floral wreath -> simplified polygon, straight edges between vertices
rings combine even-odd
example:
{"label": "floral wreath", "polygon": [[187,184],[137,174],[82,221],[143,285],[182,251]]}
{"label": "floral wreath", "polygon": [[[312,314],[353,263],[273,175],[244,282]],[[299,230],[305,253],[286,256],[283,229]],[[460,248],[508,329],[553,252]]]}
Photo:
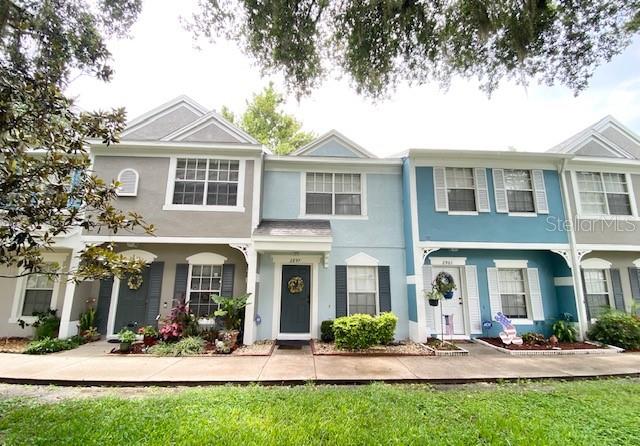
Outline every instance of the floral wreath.
{"label": "floral wreath", "polygon": [[451,291],[456,289],[456,285],[454,279],[452,275],[444,271],[438,273],[432,283],[432,288],[443,294]]}
{"label": "floral wreath", "polygon": [[288,282],[288,288],[289,292],[293,294],[297,294],[302,292],[304,288],[304,283],[303,279],[299,276],[293,276]]}

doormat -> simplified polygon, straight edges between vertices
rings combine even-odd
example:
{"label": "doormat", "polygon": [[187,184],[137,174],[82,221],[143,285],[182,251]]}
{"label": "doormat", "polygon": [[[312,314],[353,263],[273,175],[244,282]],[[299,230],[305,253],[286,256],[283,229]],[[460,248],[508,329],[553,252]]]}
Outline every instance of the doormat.
{"label": "doormat", "polygon": [[305,345],[309,345],[309,341],[295,340],[279,340],[275,342],[279,349],[286,350],[300,350]]}

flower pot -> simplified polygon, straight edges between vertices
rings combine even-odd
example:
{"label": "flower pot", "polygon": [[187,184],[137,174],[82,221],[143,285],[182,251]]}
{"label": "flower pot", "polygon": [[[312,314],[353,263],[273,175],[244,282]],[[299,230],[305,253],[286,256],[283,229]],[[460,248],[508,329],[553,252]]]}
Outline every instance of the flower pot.
{"label": "flower pot", "polygon": [[452,291],[448,291],[444,293],[443,294],[444,298],[447,299],[452,299],[454,295],[454,292]]}
{"label": "flower pot", "polygon": [[124,353],[128,353],[130,351],[131,347],[131,343],[129,342],[121,342],[120,345],[120,351]]}
{"label": "flower pot", "polygon": [[436,307],[437,305],[438,307],[439,300],[440,299],[428,299],[430,306]]}
{"label": "flower pot", "polygon": [[219,336],[222,341],[223,341],[232,349],[236,346],[239,333],[239,331],[237,330],[222,330]]}

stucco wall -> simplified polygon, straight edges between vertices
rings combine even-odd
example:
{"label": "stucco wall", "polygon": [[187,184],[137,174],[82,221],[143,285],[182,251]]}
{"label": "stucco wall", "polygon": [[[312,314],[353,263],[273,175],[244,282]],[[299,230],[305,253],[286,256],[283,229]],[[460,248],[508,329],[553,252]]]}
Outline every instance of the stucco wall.
{"label": "stucco wall", "polygon": [[153,157],[135,157],[97,156],[95,160],[95,171],[98,176],[108,181],[115,180],[122,169],[131,167],[139,172],[138,196],[134,197],[118,197],[115,203],[117,208],[128,211],[134,211],[142,215],[146,221],[155,225],[156,229],[155,236],[222,237],[249,237],[251,232],[252,202],[254,162],[250,159],[246,163],[246,167],[244,191],[244,212],[189,211],[163,210],[169,172],[169,158]]}
{"label": "stucco wall", "polygon": [[556,171],[544,170],[544,177],[549,209],[549,214],[540,214],[534,217],[521,217],[495,212],[495,196],[491,169],[487,169],[488,190],[491,212],[474,215],[450,215],[446,212],[436,212],[435,207],[433,173],[433,167],[416,167],[416,181],[418,208],[419,235],[421,241],[495,242],[550,243],[568,243],[567,231],[553,230],[553,222],[564,221],[564,211],[560,191],[559,177]]}
{"label": "stucco wall", "polygon": [[[611,268],[615,269],[619,269],[625,304],[625,311],[630,312],[634,304],[634,300],[631,289],[629,274],[629,267],[634,267],[633,261],[640,259],[640,252],[627,252],[595,251],[585,255],[582,259],[583,261],[592,258],[599,258],[612,263]],[[636,305],[640,305],[640,301],[636,301]]]}

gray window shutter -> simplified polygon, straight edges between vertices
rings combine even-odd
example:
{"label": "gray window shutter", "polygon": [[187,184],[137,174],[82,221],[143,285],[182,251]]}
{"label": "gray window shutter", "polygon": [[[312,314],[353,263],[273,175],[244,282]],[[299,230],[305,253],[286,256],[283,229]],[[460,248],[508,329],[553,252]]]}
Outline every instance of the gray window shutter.
{"label": "gray window shutter", "polygon": [[232,297],[234,292],[234,280],[235,264],[224,264],[222,271],[222,278],[221,295],[227,297]]}
{"label": "gray window shutter", "polygon": [[160,303],[162,282],[163,276],[164,262],[153,262],[150,266],[148,299],[146,311],[146,320],[148,324],[153,324],[153,321],[156,321],[158,317],[160,309]]}
{"label": "gray window shutter", "polygon": [[378,266],[378,278],[379,300],[379,312],[391,312],[391,304],[390,281],[390,266]]}
{"label": "gray window shutter", "polygon": [[494,187],[496,210],[497,213],[508,213],[508,202],[506,189],[505,185],[504,174],[504,170],[500,169],[492,168],[493,175]]}
{"label": "gray window shutter", "polygon": [[473,168],[476,193],[477,208],[479,212],[491,212],[489,198],[488,185],[486,173],[486,168]]}
{"label": "gray window shutter", "polygon": [[335,276],[335,282],[336,306],[335,310],[336,314],[336,318],[348,315],[347,314],[347,269],[346,265],[336,265]]}
{"label": "gray window shutter", "polygon": [[532,170],[531,173],[534,192],[535,206],[537,213],[542,214],[548,214],[549,212],[547,197],[544,179],[544,174],[542,170]]}
{"label": "gray window shutter", "polygon": [[589,305],[589,301],[587,298],[587,289],[584,274],[584,270],[580,269],[580,278],[582,283],[583,293],[583,297],[584,297],[583,301],[585,306],[585,310],[587,315],[587,320],[590,321],[591,317]]}
{"label": "gray window shutter", "polygon": [[433,170],[435,202],[435,207],[436,211],[448,211],[448,201],[447,190],[446,177],[445,173],[446,171],[444,167],[434,167]]}
{"label": "gray window shutter", "polygon": [[174,296],[173,294],[174,301],[186,300],[187,296],[186,295],[189,264],[177,264],[176,267],[175,279],[174,288]]}
{"label": "gray window shutter", "polygon": [[99,289],[97,306],[96,311],[96,322],[98,330],[102,335],[107,334],[107,327],[113,284],[113,278],[101,280]]}
{"label": "gray window shutter", "polygon": [[632,293],[632,297],[637,300],[640,300],[640,269],[635,267],[629,267],[628,269],[631,286]]}
{"label": "gray window shutter", "polygon": [[620,311],[625,311],[624,298],[621,281],[620,273],[619,269],[611,269],[610,271],[615,308]]}

